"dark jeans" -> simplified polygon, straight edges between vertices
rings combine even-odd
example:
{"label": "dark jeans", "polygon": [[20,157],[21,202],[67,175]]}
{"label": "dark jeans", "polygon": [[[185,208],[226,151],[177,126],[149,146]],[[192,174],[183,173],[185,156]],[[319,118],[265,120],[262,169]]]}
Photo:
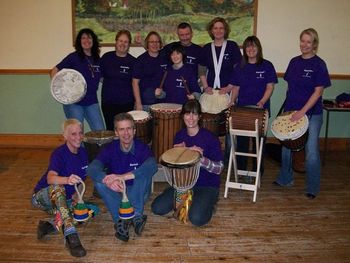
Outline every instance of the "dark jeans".
{"label": "dark jeans", "polygon": [[[255,138],[253,138],[242,136],[237,136],[237,147],[236,151],[239,152],[243,152],[247,153],[249,150],[249,143],[251,139],[252,141],[253,145],[253,153],[257,152],[256,151],[256,143]],[[237,156],[237,166],[239,170],[247,170],[247,163],[248,157],[244,156]],[[261,164],[260,168],[261,176],[263,175],[264,171],[264,154],[265,144],[265,140],[264,138],[261,160]],[[252,171],[256,171],[257,163],[257,159],[252,157],[253,161],[253,166]]]}
{"label": "dark jeans", "polygon": [[107,130],[114,130],[114,116],[119,113],[131,111],[134,109],[134,102],[130,102],[132,103],[122,104],[124,105],[114,104],[102,103],[102,110]]}
{"label": "dark jeans", "polygon": [[[207,224],[211,219],[213,214],[213,210],[215,205],[218,201],[219,193],[219,188],[213,187],[193,187],[193,197],[192,204],[189,211],[189,220],[193,225],[197,226],[201,226]],[[174,188],[170,187],[154,199],[152,203],[151,208],[152,212],[157,215],[164,215],[174,210]]]}

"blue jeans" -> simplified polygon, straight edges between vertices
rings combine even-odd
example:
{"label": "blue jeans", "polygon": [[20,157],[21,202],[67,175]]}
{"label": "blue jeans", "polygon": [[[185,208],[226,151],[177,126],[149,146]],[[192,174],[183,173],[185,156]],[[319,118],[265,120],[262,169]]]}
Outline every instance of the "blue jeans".
{"label": "blue jeans", "polygon": [[104,122],[102,116],[98,103],[90,105],[84,106],[82,106],[77,104],[63,105],[63,107],[65,114],[66,118],[74,118],[78,120],[83,124],[84,122],[84,118],[86,119],[92,131],[101,130],[105,130]]}
{"label": "blue jeans", "polygon": [[[306,187],[305,191],[310,194],[317,195],[320,190],[320,186],[321,164],[319,148],[319,136],[323,121],[323,114],[313,115],[309,119],[309,132],[307,141],[305,147],[305,155],[306,177]],[[284,186],[289,186],[293,185],[294,181],[293,177],[292,160],[292,155],[291,150],[286,148],[287,147],[282,147],[282,159],[281,168],[278,176],[276,180],[277,183]]]}
{"label": "blue jeans", "polygon": [[[193,225],[197,226],[201,226],[206,224],[210,221],[212,217],[215,204],[218,202],[219,192],[219,188],[211,187],[193,187],[193,197],[191,206],[189,212],[189,220]],[[174,188],[170,187],[154,199],[152,203],[151,208],[152,212],[157,215],[165,215],[170,212],[174,210]]]}
{"label": "blue jeans", "polygon": [[[135,216],[142,215],[144,210],[144,205],[150,196],[151,190],[152,177],[147,177],[144,179],[136,179],[133,181],[133,185],[127,186],[127,190],[126,192],[129,200],[135,211]],[[107,208],[111,214],[114,223],[117,223],[119,216],[119,208],[122,201],[122,193],[113,191],[109,188],[103,183],[101,183],[94,181],[94,184],[96,189],[102,198]]]}

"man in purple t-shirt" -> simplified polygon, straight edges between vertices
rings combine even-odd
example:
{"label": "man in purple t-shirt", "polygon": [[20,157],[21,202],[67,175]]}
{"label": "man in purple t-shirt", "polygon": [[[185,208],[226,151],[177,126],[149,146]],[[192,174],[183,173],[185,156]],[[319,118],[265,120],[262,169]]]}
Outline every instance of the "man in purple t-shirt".
{"label": "man in purple t-shirt", "polygon": [[[144,205],[150,194],[151,190],[152,176],[157,172],[157,164],[152,152],[148,146],[134,137],[136,132],[133,117],[127,113],[121,113],[115,116],[114,123],[116,135],[119,139],[112,142],[102,149],[97,158],[88,166],[88,173],[94,182],[96,188],[103,200],[110,213],[115,224],[114,227],[116,231],[115,236],[119,239],[126,242],[129,240],[129,228],[132,223],[137,235],[141,235],[147,220],[147,216],[143,215]],[[126,186],[125,190],[136,215],[130,220],[120,218],[118,213],[122,200],[124,189],[124,182]]]}

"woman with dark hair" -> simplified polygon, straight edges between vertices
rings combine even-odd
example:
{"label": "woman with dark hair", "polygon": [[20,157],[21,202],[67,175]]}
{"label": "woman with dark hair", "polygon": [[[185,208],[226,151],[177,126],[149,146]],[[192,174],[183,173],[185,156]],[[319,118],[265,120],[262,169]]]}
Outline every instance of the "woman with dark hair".
{"label": "woman with dark hair", "polygon": [[[191,223],[196,226],[201,226],[207,224],[212,218],[214,208],[218,200],[219,195],[220,177],[223,167],[223,157],[219,139],[209,131],[199,126],[199,122],[201,115],[201,104],[196,100],[189,100],[183,105],[181,114],[186,127],[178,132],[175,136],[174,141],[174,147],[187,147],[200,153],[201,155],[199,177],[195,185],[192,189],[193,193],[193,197],[188,216]],[[151,207],[153,213],[157,215],[164,215],[174,210],[174,187],[169,187],[154,200]]]}
{"label": "woman with dark hair", "polygon": [[91,130],[104,130],[104,125],[103,120],[98,102],[97,93],[99,83],[101,75],[100,66],[100,51],[98,39],[95,33],[90,28],[84,28],[79,31],[75,41],[75,50],[77,51],[71,53],[52,69],[50,75],[52,79],[59,70],[64,68],[76,70],[82,74],[87,84],[87,88],[86,95],[79,102],[72,104],[63,106],[66,118],[73,118],[78,119],[82,124],[84,121],[84,117],[87,121]]}
{"label": "woman with dark hair", "polygon": [[178,43],[171,46],[169,56],[172,64],[167,71],[166,77],[164,80],[164,84],[162,88],[157,88],[155,92],[156,92],[156,97],[160,98],[164,98],[163,101],[167,103],[172,103],[183,104],[187,102],[187,100],[192,99],[198,98],[201,92],[197,81],[197,77],[191,68],[191,66],[187,64],[184,64],[184,58],[186,58],[185,49],[182,45]]}
{"label": "woman with dark hair", "polygon": [[134,68],[132,84],[135,102],[135,109],[149,111],[150,105],[157,103],[157,100],[155,92],[156,88],[160,87],[161,80],[167,68],[167,62],[165,58],[159,54],[162,47],[162,41],[160,35],[156,31],[152,31],[148,33],[145,39],[145,45],[146,51],[137,58]]}
{"label": "woman with dark hair", "polygon": [[[322,96],[324,89],[331,86],[330,78],[326,64],[317,54],[319,39],[317,31],[311,27],[302,31],[299,37],[301,54],[291,59],[285,73],[284,78],[288,84],[288,90],[284,108],[285,111],[296,111],[291,118],[292,123],[298,120],[306,115],[309,120],[308,136],[305,147],[306,188],[305,191],[306,198],[313,199],[318,195],[320,188],[321,165],[319,147],[319,136],[323,121]],[[292,186],[294,182],[293,175],[291,150],[282,146],[282,162],[280,172],[274,184],[280,186]]]}
{"label": "woman with dark hair", "polygon": [[128,53],[130,45],[132,40],[130,32],[127,30],[121,30],[116,34],[115,41],[115,51],[111,51],[104,54],[101,59],[101,65],[103,81],[102,90],[102,108],[107,130],[114,130],[114,116],[119,113],[134,110],[134,99],[132,85],[132,72],[136,59]]}
{"label": "woman with dark hair", "polygon": [[[239,106],[254,106],[266,109],[270,112],[270,98],[274,89],[274,84],[278,82],[276,72],[272,63],[269,61],[263,58],[263,53],[261,44],[259,40],[256,36],[248,36],[243,43],[243,57],[241,63],[236,65],[233,72],[231,83],[233,87],[231,99],[231,104],[235,104]],[[248,152],[249,146],[249,137],[245,137],[237,136],[237,151],[242,152]],[[242,170],[246,170],[247,166],[247,157],[239,156],[238,155],[237,160],[238,169]],[[263,173],[263,167],[262,165],[261,173]],[[255,139],[253,142],[255,148]]]}

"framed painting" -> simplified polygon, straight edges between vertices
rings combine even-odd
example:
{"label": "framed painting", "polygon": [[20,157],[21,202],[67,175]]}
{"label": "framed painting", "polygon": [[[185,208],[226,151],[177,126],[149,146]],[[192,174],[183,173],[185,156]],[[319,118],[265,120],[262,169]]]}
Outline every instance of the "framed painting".
{"label": "framed painting", "polygon": [[78,31],[83,28],[91,28],[98,36],[102,46],[114,46],[116,32],[122,29],[127,29],[132,33],[133,41],[132,46],[142,46],[144,39],[149,31],[157,31],[161,36],[164,42],[167,43],[178,40],[176,32],[176,28],[179,23],[184,22],[190,23],[193,29],[194,36],[192,42],[199,44],[204,44],[211,41],[206,29],[207,24],[215,17],[219,16],[225,18],[230,25],[231,31],[229,38],[241,45],[247,36],[256,34],[256,28],[258,0],[186,0],[182,1],[166,0],[72,0],[72,6],[73,42]]}

